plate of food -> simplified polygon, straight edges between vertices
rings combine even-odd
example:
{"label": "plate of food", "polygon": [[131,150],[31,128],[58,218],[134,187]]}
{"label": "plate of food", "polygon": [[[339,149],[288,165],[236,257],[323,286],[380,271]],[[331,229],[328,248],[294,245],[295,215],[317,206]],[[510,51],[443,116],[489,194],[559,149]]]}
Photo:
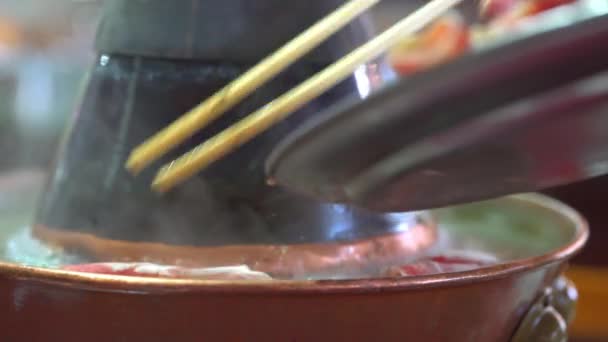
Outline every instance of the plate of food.
{"label": "plate of food", "polygon": [[608,49],[608,5],[602,1],[538,1],[518,2],[512,7],[486,0],[481,10],[487,18],[484,23],[468,25],[458,13],[449,13],[419,34],[406,38],[387,54],[387,60],[401,77],[363,100],[350,98],[308,122],[281,142],[267,161],[267,173],[274,182],[296,192],[327,201],[352,204],[376,211],[387,212],[425,209],[537,190],[607,173],[608,119]]}

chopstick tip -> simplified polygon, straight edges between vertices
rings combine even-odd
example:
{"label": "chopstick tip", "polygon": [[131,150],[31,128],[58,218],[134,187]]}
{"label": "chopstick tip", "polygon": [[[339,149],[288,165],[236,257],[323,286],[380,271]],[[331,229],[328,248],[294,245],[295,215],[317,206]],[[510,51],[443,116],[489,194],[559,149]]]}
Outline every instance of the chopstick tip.
{"label": "chopstick tip", "polygon": [[125,167],[131,174],[136,175],[140,173],[145,167],[146,165],[139,159],[135,153],[131,153],[127,160],[125,164]]}
{"label": "chopstick tip", "polygon": [[166,166],[160,169],[153,180],[151,186],[154,191],[160,194],[165,193],[175,186],[175,181],[171,182],[172,177],[168,177],[167,173],[168,167]]}
{"label": "chopstick tip", "polygon": [[166,193],[170,188],[171,187],[165,183],[161,176],[162,175],[157,175],[154,179],[151,186],[152,190],[157,193],[162,194]]}

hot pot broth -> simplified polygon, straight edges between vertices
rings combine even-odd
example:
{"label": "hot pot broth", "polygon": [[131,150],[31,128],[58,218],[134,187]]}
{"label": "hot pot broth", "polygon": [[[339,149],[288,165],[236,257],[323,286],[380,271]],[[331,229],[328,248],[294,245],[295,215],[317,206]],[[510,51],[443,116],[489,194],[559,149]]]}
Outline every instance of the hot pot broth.
{"label": "hot pot broth", "polygon": [[174,278],[233,279],[340,279],[390,277],[428,275],[440,273],[466,271],[494,264],[500,260],[493,253],[485,250],[483,241],[474,239],[459,239],[448,230],[441,231],[439,241],[427,252],[403,261],[383,264],[374,262],[359,261],[360,269],[353,270],[351,259],[360,259],[368,256],[355,254],[344,256],[344,270],[334,266],[327,270],[312,268],[308,271],[296,265],[293,274],[274,274],[256,270],[256,265],[226,265],[222,267],[200,267],[160,264],[156,263],[152,260],[133,260],[122,262],[115,260],[89,260],[60,250],[44,244],[33,236],[29,227],[15,222],[8,222],[14,232],[6,238],[4,249],[4,256],[7,261],[38,267],[45,267],[82,272],[134,276]]}
{"label": "hot pot broth", "polygon": [[[5,261],[31,266],[76,271],[131,276],[233,280],[308,279],[343,279],[416,276],[467,271],[545,254],[575,239],[571,227],[565,227],[557,215],[534,215],[537,209],[520,200],[519,196],[433,211],[434,215],[440,223],[438,228],[439,236],[434,245],[423,254],[408,259],[389,263],[368,265],[355,272],[351,269],[340,270],[335,268],[329,272],[316,272],[273,275],[255,270],[255,265],[226,265],[212,268],[184,267],[178,264],[166,265],[155,264],[153,260],[129,260],[125,263],[118,260],[90,260],[48,246],[34,238],[28,225],[35,205],[35,191],[21,191],[13,197],[10,192],[5,195],[5,201],[0,203],[0,251]],[[350,258],[366,258],[361,255],[351,255]],[[345,266],[350,261],[345,257]],[[365,266],[365,262],[357,264]]]}

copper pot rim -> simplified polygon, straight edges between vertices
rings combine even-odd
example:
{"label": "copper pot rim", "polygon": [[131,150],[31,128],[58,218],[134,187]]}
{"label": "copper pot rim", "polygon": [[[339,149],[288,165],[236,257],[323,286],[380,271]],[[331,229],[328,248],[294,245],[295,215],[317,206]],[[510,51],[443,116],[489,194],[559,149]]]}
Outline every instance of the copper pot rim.
{"label": "copper pot rim", "polygon": [[243,280],[236,281],[222,280],[172,279],[92,274],[28,266],[7,262],[0,262],[0,277],[34,281],[41,283],[53,284],[105,292],[158,293],[189,292],[233,294],[266,293],[271,291],[275,294],[283,293],[300,294],[338,293],[342,292],[355,293],[372,293],[380,291],[399,291],[423,288],[456,286],[511,276],[551,264],[560,263],[570,258],[582,248],[588,239],[589,233],[588,223],[576,210],[552,198],[539,194],[522,194],[508,197],[514,200],[542,210],[552,211],[574,224],[575,229],[574,236],[569,243],[548,253],[539,256],[512,261],[469,271],[397,278],[384,278],[337,280]]}

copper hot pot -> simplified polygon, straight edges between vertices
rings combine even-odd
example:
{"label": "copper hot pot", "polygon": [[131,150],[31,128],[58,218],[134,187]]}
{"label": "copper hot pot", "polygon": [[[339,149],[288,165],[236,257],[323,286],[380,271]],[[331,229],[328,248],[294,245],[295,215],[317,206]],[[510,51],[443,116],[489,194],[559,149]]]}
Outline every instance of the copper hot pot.
{"label": "copper hot pot", "polygon": [[[585,243],[589,232],[584,219],[567,206],[541,195],[522,195],[435,211],[441,225],[439,231],[450,232],[456,246],[494,252],[504,263],[467,272],[400,278],[320,281],[225,281],[177,280],[84,274],[41,267],[33,267],[10,261],[0,262],[0,306],[5,327],[2,336],[5,341],[245,341],[562,341],[573,315],[576,292],[572,284],[560,276],[567,262]],[[3,254],[8,257],[14,249],[9,240],[31,221],[40,184],[35,176],[18,175],[1,177],[0,222]]]}

